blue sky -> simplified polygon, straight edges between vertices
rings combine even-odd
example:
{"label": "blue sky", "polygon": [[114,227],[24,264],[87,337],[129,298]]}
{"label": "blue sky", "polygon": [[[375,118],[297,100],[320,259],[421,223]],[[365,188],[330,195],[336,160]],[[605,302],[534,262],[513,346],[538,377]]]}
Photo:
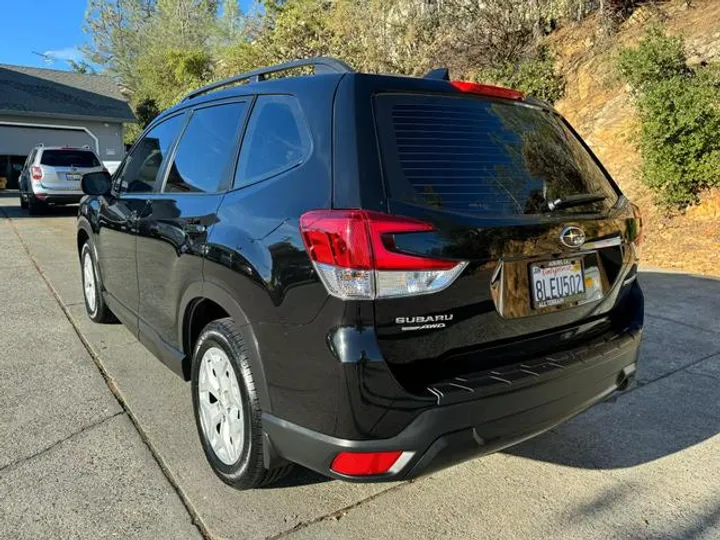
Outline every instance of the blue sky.
{"label": "blue sky", "polygon": [[[78,60],[82,58],[76,47],[89,41],[88,37],[82,30],[87,0],[28,0],[24,2],[16,0],[0,0],[4,23],[0,32],[0,63],[52,68],[57,69],[70,69],[66,59]],[[48,61],[32,52],[44,53],[56,60]],[[250,4],[252,0],[238,0],[244,9]]]}

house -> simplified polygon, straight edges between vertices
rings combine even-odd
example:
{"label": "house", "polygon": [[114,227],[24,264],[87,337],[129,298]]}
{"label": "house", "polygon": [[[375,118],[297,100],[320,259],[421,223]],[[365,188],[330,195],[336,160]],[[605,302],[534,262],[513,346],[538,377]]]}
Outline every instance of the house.
{"label": "house", "polygon": [[47,146],[88,146],[96,151],[101,160],[110,171],[114,171],[124,154],[123,135],[123,123],[136,121],[131,109],[114,80],[107,76],[66,71],[0,64],[0,177],[7,177],[9,188],[17,187],[17,178],[26,158],[34,146],[41,143]]}

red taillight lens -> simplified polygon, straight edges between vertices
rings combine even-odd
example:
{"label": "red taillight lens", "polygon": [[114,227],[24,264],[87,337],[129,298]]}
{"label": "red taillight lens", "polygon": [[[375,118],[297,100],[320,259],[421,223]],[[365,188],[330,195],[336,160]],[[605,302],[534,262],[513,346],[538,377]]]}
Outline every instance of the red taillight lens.
{"label": "red taillight lens", "polygon": [[335,296],[345,299],[352,298],[365,299],[433,293],[449,286],[460,273],[467,263],[463,261],[454,261],[404,254],[395,249],[394,234],[428,232],[434,230],[432,225],[413,219],[376,212],[360,210],[319,210],[305,213],[301,216],[300,227],[306,249],[328,291]]}
{"label": "red taillight lens", "polygon": [[300,225],[308,252],[314,261],[352,269],[403,270],[451,269],[458,263],[451,261],[414,256],[393,251],[394,243],[392,235],[397,234],[417,232],[428,232],[435,229],[432,225],[409,218],[395,216],[378,212],[358,210],[323,210],[308,212],[301,217]]}
{"label": "red taillight lens", "polygon": [[329,210],[325,211],[311,211],[301,216],[300,225],[307,251],[312,259],[317,262],[346,268],[367,270],[372,269],[372,255],[365,216],[363,211],[355,210]]}
{"label": "red taillight lens", "polygon": [[31,175],[31,179],[35,181],[38,181],[42,179],[43,175],[43,171],[41,167],[37,166],[31,166],[30,169]]}
{"label": "red taillight lens", "polygon": [[516,90],[495,86],[462,81],[451,81],[450,84],[461,92],[472,93],[480,95],[516,100],[524,100],[524,94]]}
{"label": "red taillight lens", "polygon": [[377,475],[387,473],[398,460],[402,454],[402,451],[377,452],[365,452],[361,453],[351,452],[343,452],[338,454],[333,461],[330,469],[340,474],[351,476],[362,476]]}

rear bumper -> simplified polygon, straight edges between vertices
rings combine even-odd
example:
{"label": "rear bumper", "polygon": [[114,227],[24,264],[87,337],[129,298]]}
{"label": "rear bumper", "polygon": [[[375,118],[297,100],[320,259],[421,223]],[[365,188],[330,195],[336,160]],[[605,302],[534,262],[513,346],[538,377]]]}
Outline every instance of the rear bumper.
{"label": "rear bumper", "polygon": [[[561,367],[542,374],[535,373],[517,381],[506,381],[504,390],[493,389],[477,390],[477,398],[450,405],[439,405],[422,413],[397,435],[388,439],[366,440],[350,440],[333,437],[310,430],[268,414],[263,416],[267,449],[266,462],[270,467],[278,456],[332,477],[359,482],[395,481],[413,478],[469,459],[497,451],[537,435],[580,413],[619,389],[624,388],[634,377],[642,331],[634,330],[602,345],[575,352]],[[335,456],[342,451],[367,452],[394,451],[403,450],[404,465],[386,474],[369,477],[347,477],[334,472],[329,468]]]}
{"label": "rear bumper", "polygon": [[82,193],[78,194],[74,193],[70,194],[66,193],[59,193],[48,190],[40,192],[35,192],[34,197],[39,201],[50,204],[78,204],[85,194]]}

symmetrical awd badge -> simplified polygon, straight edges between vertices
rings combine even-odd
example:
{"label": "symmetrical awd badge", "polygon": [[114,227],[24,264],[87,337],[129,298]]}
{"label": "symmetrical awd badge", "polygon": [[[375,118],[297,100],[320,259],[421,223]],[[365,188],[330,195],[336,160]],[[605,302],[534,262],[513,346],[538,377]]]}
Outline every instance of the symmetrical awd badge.
{"label": "symmetrical awd badge", "polygon": [[567,247],[574,248],[578,248],[582,246],[585,242],[585,234],[583,230],[578,227],[572,226],[568,226],[563,229],[560,235],[560,239],[561,243]]}

